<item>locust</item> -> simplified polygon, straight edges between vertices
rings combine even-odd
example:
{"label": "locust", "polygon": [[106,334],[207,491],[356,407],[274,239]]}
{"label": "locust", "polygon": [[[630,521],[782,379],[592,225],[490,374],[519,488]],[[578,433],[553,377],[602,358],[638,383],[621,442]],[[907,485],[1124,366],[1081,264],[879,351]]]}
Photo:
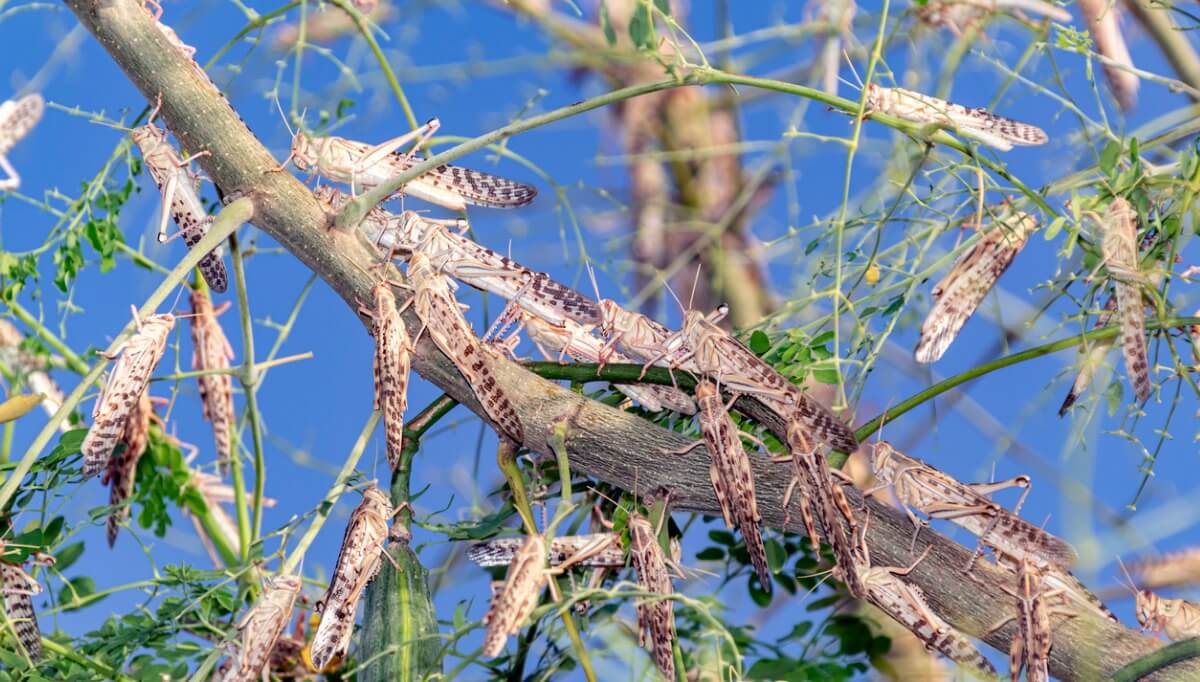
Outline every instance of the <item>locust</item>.
{"label": "locust", "polygon": [[[586,557],[574,560],[572,565],[596,568],[617,568],[625,566],[625,556],[620,546],[619,536],[613,533],[594,533],[581,535],[555,536],[548,546],[548,561],[551,567],[558,566],[577,556]],[[499,538],[474,544],[467,550],[467,558],[483,567],[493,567],[512,563],[521,548],[527,542],[527,538]]]}
{"label": "locust", "polygon": [[44,113],[44,101],[40,94],[32,93],[15,100],[7,100],[0,105],[0,169],[8,176],[0,180],[0,191],[12,191],[19,188],[21,179],[18,173],[8,160],[6,154],[37,125]]}
{"label": "locust", "polygon": [[[311,136],[302,131],[294,133],[289,156],[281,166],[285,167],[290,160],[301,172],[310,171],[333,181],[348,184],[356,191],[359,187],[368,189],[382,184],[414,167],[419,161],[409,154],[399,153],[397,149],[411,142],[421,143],[441,126],[437,119],[433,119],[416,130],[376,145],[372,145],[336,136]],[[443,164],[407,183],[402,190],[403,194],[456,211],[464,211],[468,204],[496,208],[514,208],[529,204],[537,194],[536,188],[482,172]]]}
{"label": "locust", "polygon": [[1165,634],[1168,639],[1175,641],[1200,637],[1200,605],[1183,599],[1162,597],[1147,589],[1139,589],[1122,562],[1121,567],[1129,584],[1129,589],[1135,594],[1135,616],[1143,632],[1150,632],[1157,636]]}
{"label": "locust", "polygon": [[866,589],[866,599],[875,606],[908,629],[931,651],[937,651],[960,664],[968,666],[990,677],[996,677],[997,673],[991,664],[971,643],[967,636],[954,628],[931,609],[923,592],[918,586],[903,579],[926,557],[931,546],[907,568],[872,566],[864,531],[855,554],[855,562],[851,570],[859,574]]}
{"label": "locust", "polygon": [[[631,359],[615,351],[605,352],[604,342],[591,333],[591,329],[566,319],[561,326],[555,326],[521,308],[514,308],[511,303],[497,319],[498,325],[513,317],[520,319],[520,326],[511,338],[515,341],[520,330],[524,330],[533,344],[547,360],[556,359],[561,363],[568,357],[581,362],[597,363],[604,362],[633,363]],[[686,415],[696,414],[697,408],[695,402],[683,392],[673,387],[652,385],[614,384],[613,388],[640,404],[651,413],[666,409]]]}
{"label": "locust", "polygon": [[[64,399],[63,391],[45,370],[48,366],[48,359],[24,349],[21,345],[25,337],[16,326],[8,320],[0,319],[0,364],[5,367],[7,375],[25,383],[32,393],[44,396],[40,404],[47,416],[53,416],[61,406]],[[65,419],[59,426],[59,430],[64,433],[74,428]]]}
{"label": "locust", "polygon": [[795,472],[783,499],[783,508],[789,511],[791,498],[798,488],[801,492],[799,499],[802,518],[814,550],[820,547],[820,538],[816,530],[812,509],[814,503],[820,515],[826,538],[841,569],[842,579],[851,595],[861,598],[867,591],[858,572],[852,570],[859,529],[841,486],[836,481],[825,457],[809,436],[805,427],[796,420],[788,423],[785,440],[790,453],[775,461],[790,460]]}
{"label": "locust", "polygon": [[1010,671],[1012,682],[1019,682],[1021,668],[1025,669],[1027,682],[1049,682],[1049,657],[1052,644],[1051,617],[1056,614],[1074,616],[1070,611],[1050,608],[1050,600],[1063,594],[1065,589],[1051,589],[1044,582],[1043,570],[1036,568],[1027,556],[1018,563],[1016,591],[1002,584],[1000,588],[1016,599],[1017,607],[1016,614],[1007,616],[988,629],[987,633],[992,633],[1015,618],[1019,627],[1010,645]]}
{"label": "locust", "polygon": [[796,421],[819,440],[845,452],[857,450],[858,443],[853,431],[823,406],[802,391],[738,340],[716,324],[728,314],[728,306],[722,306],[708,316],[693,310],[686,311],[680,330],[672,334],[662,343],[657,357],[648,360],[646,367],[666,358],[670,364],[710,377],[722,388],[759,399],[787,422]]}
{"label": "locust", "polygon": [[582,564],[592,557],[607,554],[613,544],[612,536],[584,543],[574,555],[566,557],[555,557],[561,559],[553,568],[546,567],[547,555],[545,538],[540,534],[531,534],[525,538],[515,553],[505,551],[509,568],[504,582],[494,593],[492,601],[483,619],[486,628],[482,650],[483,656],[496,657],[503,651],[508,637],[517,632],[534,611],[540,599],[541,591],[551,577],[563,573],[573,565]]}
{"label": "locust", "polygon": [[1149,279],[1138,270],[1136,210],[1124,198],[1116,197],[1111,202],[1102,221],[1103,235],[1101,246],[1105,266],[1114,284],[1118,320],[1121,328],[1121,342],[1127,373],[1139,403],[1144,402],[1149,398],[1151,387],[1140,287],[1150,285]]}
{"label": "locust", "polygon": [[374,397],[374,408],[382,413],[385,429],[388,461],[392,470],[399,468],[403,446],[404,416],[407,406],[407,389],[411,366],[411,352],[415,349],[409,339],[406,327],[397,307],[390,283],[385,281],[377,284],[373,289],[374,309],[370,311],[362,311],[372,317],[371,331],[375,339],[373,366],[375,392]]}
{"label": "locust", "polygon": [[[1093,342],[1089,347],[1081,347],[1080,351],[1083,355],[1078,372],[1058,412],[1060,417],[1065,415],[1089,386],[1096,368],[1101,364],[1114,342],[1106,339]],[[1097,318],[1093,328],[1099,328],[1107,325],[1116,311],[1117,303],[1115,296],[1110,296],[1106,301],[1102,312]]]}
{"label": "locust", "polygon": [[[131,136],[141,151],[146,167],[162,194],[162,203],[158,231],[158,241],[163,244],[171,239],[167,233],[168,216],[172,216],[180,229],[176,236],[182,236],[189,249],[199,243],[209,230],[214,218],[208,214],[200,200],[195,178],[189,169],[190,161],[207,152],[203,152],[182,160],[167,139],[167,131],[151,122],[133,130]],[[225,292],[228,287],[228,277],[223,260],[223,247],[219,246],[201,258],[198,266],[208,286],[218,293]]]}
{"label": "locust", "polygon": [[93,411],[93,424],[82,444],[84,478],[90,478],[104,469],[133,409],[145,391],[152,373],[164,353],[169,333],[174,327],[175,317],[169,313],[152,315],[144,319],[139,319],[136,308],[130,307],[138,330],[111,355],[99,353],[116,361],[110,372],[108,380],[97,399]]}
{"label": "locust", "polygon": [[121,523],[129,517],[130,509],[124,504],[132,496],[138,463],[147,448],[151,422],[155,417],[149,393],[147,389],[141,395],[126,421],[121,437],[125,447],[118,456],[110,457],[102,483],[110,486],[109,505],[114,508],[109,514],[106,524],[106,536],[109,547],[113,546],[118,535]]}
{"label": "locust", "polygon": [[41,592],[41,585],[19,565],[0,561],[0,578],[4,595],[4,604],[8,622],[16,635],[16,639],[31,661],[37,662],[42,658],[43,650],[40,631],[31,597]]}
{"label": "locust", "polygon": [[[596,303],[571,288],[557,282],[546,273],[533,270],[463,236],[469,224],[462,220],[431,220],[411,211],[406,211],[398,215],[376,208],[369,212],[360,228],[374,244],[388,250],[389,255],[406,254],[419,250],[432,260],[441,260],[447,274],[470,286],[518,302],[521,307],[552,325],[561,327],[568,321],[583,325],[599,324],[600,312]],[[314,189],[314,195],[334,212],[342,210],[349,201],[349,196],[327,185]]]}
{"label": "locust", "polygon": [[[656,666],[666,680],[676,680],[673,649],[676,633],[671,596],[673,592],[671,577],[667,569],[668,560],[659,542],[659,529],[655,529],[649,520],[635,510],[629,514],[630,552],[633,565],[637,572],[640,586],[644,591],[653,596],[640,598],[636,605],[639,628],[639,644],[644,647],[648,639],[652,647]],[[661,522],[667,521],[668,513],[665,507]]]}
{"label": "locust", "polygon": [[365,588],[380,571],[389,535],[388,523],[396,512],[387,495],[373,484],[364,490],[362,503],[350,515],[334,571],[327,589],[314,608],[320,615],[320,621],[311,643],[311,657],[316,669],[323,670],[335,656],[344,657],[347,651],[359,602]]}
{"label": "locust", "polygon": [[992,113],[981,107],[971,108],[902,88],[880,86],[874,83],[866,85],[865,114],[881,113],[914,123],[944,126],[986,145],[1002,151],[1010,151],[1014,145],[1043,145],[1050,139],[1041,128]]}
{"label": "locust", "polygon": [[[989,494],[1010,487],[1022,487],[1025,491],[1017,505],[1018,511],[1029,488],[1029,478],[1024,476],[989,484],[965,484],[921,461],[902,454],[885,441],[879,441],[870,452],[872,470],[883,484],[891,487],[919,532],[922,524],[911,510],[915,509],[930,517],[948,520],[966,529],[979,538],[979,542],[1018,561],[1027,558],[1038,568],[1054,567],[1065,568],[1073,564],[1078,556],[1070,545],[1009,511],[990,499]],[[972,555],[968,570],[979,556],[978,551]]]}
{"label": "locust", "polygon": [[525,442],[523,427],[516,410],[497,382],[491,365],[494,360],[493,350],[479,341],[464,316],[452,292],[450,279],[438,272],[425,254],[418,251],[410,257],[407,273],[415,292],[410,301],[424,326],[417,334],[414,343],[424,334],[428,333],[431,340],[456,366],[471,386],[489,420],[500,435],[518,444]]}
{"label": "locust", "polygon": [[705,445],[710,457],[710,479],[727,527],[741,532],[761,587],[767,592],[771,591],[771,574],[759,528],[762,518],[758,509],[750,460],[739,436],[739,430],[728,414],[729,405],[725,404],[715,384],[702,379],[693,390],[698,407],[698,418],[703,438],[677,451],[680,455],[701,445]]}
{"label": "locust", "polygon": [[1133,566],[1133,573],[1138,576],[1138,583],[1144,588],[1148,589],[1191,585],[1200,582],[1200,548],[1192,547],[1155,558],[1141,561]]}
{"label": "locust", "polygon": [[978,306],[1026,243],[1029,236],[1037,227],[1037,219],[1030,214],[1018,212],[994,224],[975,245],[965,252],[933,290],[932,295],[936,302],[922,325],[920,339],[915,351],[916,362],[933,363],[941,357]]}
{"label": "locust", "polygon": [[[217,318],[217,313],[207,292],[197,288],[190,293],[192,312],[190,332],[193,344],[192,369],[200,371],[229,369],[234,356],[232,348]],[[197,377],[203,416],[212,426],[217,457],[223,471],[228,471],[232,457],[231,434],[234,416],[233,393],[233,379],[229,373],[204,375]]]}
{"label": "locust", "polygon": [[299,575],[278,575],[268,580],[263,592],[254,605],[237,624],[243,638],[236,664],[222,682],[256,682],[264,677],[266,667],[275,649],[275,645],[291,616],[296,598],[302,586],[302,581]]}

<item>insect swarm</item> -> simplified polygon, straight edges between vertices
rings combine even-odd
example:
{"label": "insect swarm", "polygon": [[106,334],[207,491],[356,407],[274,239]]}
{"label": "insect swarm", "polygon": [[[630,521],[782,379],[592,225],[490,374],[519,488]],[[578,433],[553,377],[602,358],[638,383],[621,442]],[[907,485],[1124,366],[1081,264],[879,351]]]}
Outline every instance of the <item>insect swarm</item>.
{"label": "insect swarm", "polygon": [[321,620],[311,642],[311,657],[316,669],[323,670],[334,657],[344,657],[347,651],[359,602],[365,588],[381,569],[384,554],[384,547],[389,535],[388,524],[395,512],[387,495],[373,484],[364,490],[362,502],[352,513],[348,522],[336,564],[326,591],[314,607]]}
{"label": "insect swarm", "polygon": [[107,464],[113,450],[125,427],[126,422],[134,406],[145,392],[151,374],[163,355],[169,333],[174,327],[175,317],[169,313],[152,315],[144,319],[139,318],[135,307],[131,308],[137,330],[112,355],[100,354],[116,360],[105,386],[97,398],[93,412],[93,424],[81,446],[83,457],[83,477],[89,478],[99,473]]}
{"label": "insect swarm", "polygon": [[36,126],[44,111],[44,101],[40,94],[33,93],[16,100],[8,100],[0,105],[0,169],[8,176],[0,180],[0,191],[10,191],[20,188],[20,176],[5,155]]}
{"label": "insect swarm", "polygon": [[[234,356],[232,348],[217,318],[217,314],[207,293],[201,289],[191,291],[192,316],[190,329],[193,345],[192,368],[199,371],[228,370]],[[218,461],[224,471],[228,471],[232,455],[231,436],[234,415],[233,396],[233,379],[229,373],[200,375],[197,379],[203,416],[211,424]]]}
{"label": "insect swarm", "polygon": [[254,605],[237,624],[242,634],[242,642],[236,664],[222,682],[254,682],[264,676],[264,670],[273,653],[277,641],[290,618],[296,598],[302,586],[301,578],[296,575],[278,575],[268,580],[264,590]]}

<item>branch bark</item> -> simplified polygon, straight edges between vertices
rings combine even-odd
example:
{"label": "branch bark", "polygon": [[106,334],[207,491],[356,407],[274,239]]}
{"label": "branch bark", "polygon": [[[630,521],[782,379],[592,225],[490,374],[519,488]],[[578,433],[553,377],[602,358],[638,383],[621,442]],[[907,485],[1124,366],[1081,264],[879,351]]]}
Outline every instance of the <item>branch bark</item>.
{"label": "branch bark", "polygon": [[[303,184],[286,172],[271,172],[279,164],[183,54],[175,50],[136,0],[64,0],[150,102],[162,95],[161,115],[188,152],[208,151],[199,162],[224,195],[239,193],[256,202],[254,225],[268,233],[321,277],[356,311],[358,300],[368,300],[374,279],[362,265],[378,257],[364,238],[328,230],[331,219]],[[683,456],[668,454],[690,440],[632,415],[586,399],[505,360],[496,365],[495,376],[520,413],[525,429],[527,449],[553,457],[548,441],[554,425],[567,418],[573,426],[566,444],[573,469],[626,489],[632,488],[636,479],[642,491],[661,486],[671,489],[677,509],[720,515],[708,475],[708,455],[701,447]],[[932,542],[930,555],[908,577],[927,593],[932,608],[963,632],[979,634],[1015,608],[1010,598],[996,586],[1012,578],[991,564],[975,567],[983,586],[962,573],[970,552],[938,534],[924,530],[921,544]],[[1160,642],[1086,613],[1056,625],[1050,671],[1062,680],[1089,680],[1108,676],[1127,663],[1162,647]],[[914,557],[909,551],[912,527],[906,517],[891,508],[847,490],[856,509],[871,508],[868,542],[877,565],[907,566]],[[753,463],[764,524],[803,533],[798,517],[785,524],[780,502],[791,475],[790,466],[756,458]],[[453,366],[426,338],[418,345],[413,362],[417,372],[476,413],[482,411],[472,391]],[[1160,679],[1182,679],[1200,676],[1200,664],[1190,661],[1162,673]],[[1010,624],[985,638],[988,644],[1006,651],[1016,626]]]}

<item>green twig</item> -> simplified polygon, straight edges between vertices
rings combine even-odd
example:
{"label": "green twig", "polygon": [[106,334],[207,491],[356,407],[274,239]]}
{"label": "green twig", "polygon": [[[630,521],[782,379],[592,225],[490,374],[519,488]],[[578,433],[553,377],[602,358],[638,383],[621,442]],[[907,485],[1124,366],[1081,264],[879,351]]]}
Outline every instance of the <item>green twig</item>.
{"label": "green twig", "polygon": [[523,475],[516,462],[516,455],[519,447],[506,438],[501,437],[497,450],[497,463],[509,486],[513,504],[522,519],[528,534],[533,535],[540,534],[533,515],[532,508],[524,483]]}
{"label": "green twig", "polygon": [[[254,214],[254,202],[244,196],[223,208],[211,226],[208,234],[197,243],[154,291],[138,311],[140,316],[150,315],[167,299],[173,289],[188,276],[199,261],[231,234],[238,226],[252,218]],[[37,457],[46,446],[59,426],[77,406],[85,394],[100,377],[109,360],[100,357],[34,439],[0,489],[0,508],[5,508]],[[122,330],[106,350],[114,354],[134,332],[135,324],[131,321]]]}
{"label": "green twig", "polygon": [[136,682],[133,678],[99,661],[82,655],[74,648],[62,645],[53,640],[43,637],[42,642],[43,648],[100,674],[103,679],[114,680],[118,682]]}
{"label": "green twig", "polygon": [[1135,682],[1176,663],[1194,658],[1200,657],[1200,637],[1172,643],[1157,650],[1152,653],[1128,663],[1113,674],[1110,682]]}
{"label": "green twig", "polygon": [[280,569],[280,574],[289,574],[295,571],[304,557],[305,553],[321,529],[333,507],[347,488],[346,483],[354,472],[376,426],[380,417],[379,411],[373,411],[360,433],[336,478],[334,483],[318,506],[315,516],[292,552],[285,560]]}
{"label": "green twig", "polygon": [[[259,383],[259,368],[254,364],[255,351],[252,316],[250,312],[243,257],[235,234],[230,236],[231,254],[242,334],[244,359],[241,372],[237,375],[243,390],[246,404],[245,417],[250,427],[254,459],[255,479],[253,495],[253,515],[251,539],[257,539],[261,533],[262,513],[266,471],[262,434],[261,418],[257,403],[257,394]],[[244,500],[238,510],[239,518],[239,534],[243,523]],[[235,481],[235,486],[240,494],[244,489]],[[233,457],[235,464],[241,458]],[[243,551],[244,555],[248,546]]]}
{"label": "green twig", "polygon": [[[212,375],[239,375],[244,369],[240,367],[229,367],[181,372],[151,378],[152,382],[168,381],[172,382]],[[298,361],[312,359],[314,354],[310,351],[254,364],[256,370],[261,371],[265,369]]]}

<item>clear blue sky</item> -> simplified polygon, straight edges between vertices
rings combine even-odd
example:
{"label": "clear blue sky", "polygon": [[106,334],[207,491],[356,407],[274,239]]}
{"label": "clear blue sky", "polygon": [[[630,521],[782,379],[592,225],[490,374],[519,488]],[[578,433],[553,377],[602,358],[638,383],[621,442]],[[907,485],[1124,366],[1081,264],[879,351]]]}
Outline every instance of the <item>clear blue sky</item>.
{"label": "clear blue sky", "polygon": [[[1112,581],[1111,561],[1121,547],[1169,549],[1197,541],[1195,511],[1182,503],[1196,488],[1194,399],[1185,397],[1176,411],[1149,490],[1136,514],[1125,509],[1139,480],[1140,446],[1114,433],[1123,424],[1100,407],[1092,422],[1056,416],[1075,355],[1067,352],[1005,370],[969,385],[965,411],[938,404],[913,412],[885,429],[885,436],[967,481],[1031,472],[1036,483],[1023,514],[1081,545],[1081,578],[1097,587]],[[476,2],[433,8],[403,2],[384,47],[420,120],[438,116],[445,135],[474,136],[503,124],[527,109],[548,110],[601,92],[596,79],[579,80],[541,57],[548,45],[538,31]],[[317,281],[281,354],[312,351],[314,359],[272,370],[260,394],[267,429],[268,495],[279,501],[265,518],[265,528],[275,528],[319,501],[371,410],[371,339],[338,297]],[[60,3],[18,13],[13,4],[0,8],[0,98],[34,81],[49,102],[117,117],[146,103]],[[605,264],[605,295],[627,296],[625,219],[617,210],[628,198],[624,168],[601,158],[621,153],[604,110],[511,139],[509,146],[563,186],[563,196],[579,218],[588,255]],[[474,210],[471,219],[481,242],[581,286],[579,250],[563,204],[542,178],[513,162],[476,154],[461,163],[533,182],[542,194],[531,208],[514,212]],[[500,481],[492,460],[494,440],[474,417],[460,408],[418,456],[413,488],[431,487],[420,502],[423,513],[445,508],[449,519],[465,518],[473,502],[490,509],[496,501],[481,497]],[[122,133],[52,108],[36,131],[8,156],[23,175],[22,192],[36,199],[62,192],[71,198],[107,161]],[[73,348],[103,347],[128,319],[129,303],[142,303],[161,278],[123,259],[103,277],[91,266],[72,287],[69,314],[53,288],[49,253],[44,258],[45,315]],[[382,140],[408,129],[364,44],[343,40],[330,45],[331,53],[361,75],[355,84],[340,80],[330,61],[310,52],[303,61],[301,109],[333,109],[341,96],[355,100],[354,117],[339,133],[364,140]],[[797,138],[787,146],[791,174],[751,227],[765,243],[837,210],[846,158],[844,146]],[[1000,343],[995,324],[973,319],[943,360],[928,370],[908,362],[919,318],[909,317],[892,339],[897,345],[872,374],[859,409],[860,422],[936,380],[975,365]],[[1075,140],[1080,121],[1057,101],[1018,82],[994,108],[1044,127],[1054,138],[1048,147],[1016,150],[1003,159],[1031,187],[1095,162]],[[270,30],[262,47],[237,46],[212,73],[249,125],[281,159],[289,139],[269,96],[277,71]],[[260,356],[269,348],[311,273],[259,232],[242,232],[261,249],[247,265]],[[746,108],[742,122],[747,141],[776,142],[793,122],[804,132],[844,136],[848,119],[802,100],[773,95]],[[980,312],[1023,320],[1043,293],[1030,290],[1055,275],[1058,243],[1035,237]],[[1016,66],[1027,41],[1022,34],[1002,29],[967,58],[955,81],[952,98],[966,105],[988,105],[1004,76],[988,59]],[[205,61],[245,22],[232,3],[165,3],[165,18]],[[89,573],[102,589],[146,574],[150,560],[126,531],[112,552],[104,549],[102,524],[84,532],[90,551],[71,573]],[[169,267],[182,256],[184,245],[153,243],[158,197],[144,175],[141,190],[120,217],[127,241]],[[0,235],[6,250],[22,251],[42,245],[54,217],[11,197],[0,205]],[[806,294],[812,266],[803,257],[803,233],[768,250],[771,281],[781,295]],[[437,598],[440,616],[448,617],[459,600],[475,600],[470,613],[478,618],[486,604],[487,575],[469,566],[459,568]],[[193,383],[184,383],[169,426],[211,460],[211,432],[200,416]],[[730,3],[737,33],[802,19],[801,3]],[[160,540],[142,531],[154,563],[207,562],[186,521]],[[886,56],[893,70],[939,68],[949,36],[928,43],[899,36]],[[873,183],[893,148],[890,129],[867,124],[865,146],[855,165],[854,194]],[[1143,82],[1139,107],[1128,123],[1107,110],[1115,130],[1129,129],[1188,103],[1158,84]],[[310,552],[304,568],[315,576],[331,568],[348,506],[343,503]],[[1056,51],[1055,65],[1085,114],[1096,119],[1098,105],[1087,89],[1082,58]],[[140,601],[128,591],[78,615],[63,615],[58,624],[74,633]],[[107,501],[107,491],[93,480],[61,503],[61,513],[76,521]],[[1013,348],[1062,337],[1074,329],[1056,324],[1073,310],[1059,304]],[[782,46],[748,71],[760,76],[812,54],[811,43]],[[1136,65],[1151,72],[1171,74],[1152,42],[1136,31],[1130,33]],[[1153,400],[1132,431],[1151,449],[1169,408]],[[438,66],[522,58],[500,74],[470,74]],[[693,3],[692,33],[702,42],[715,37],[708,3]],[[1054,86],[1049,60],[1036,56],[1021,73],[1036,83]],[[41,426],[39,415],[20,423],[15,450],[19,454]],[[439,393],[418,380],[409,389],[414,413]],[[734,612],[747,615],[744,580],[727,588]],[[189,368],[189,355],[168,355],[159,373]],[[1056,479],[1081,484],[1095,499],[1068,497]],[[436,566],[447,550],[435,541],[421,553],[427,565]],[[384,455],[378,433],[363,461],[367,471]],[[289,58],[280,85],[285,108],[296,64]],[[1184,285],[1175,288],[1181,308],[1194,309],[1197,296]],[[767,631],[790,629],[787,608],[776,611]],[[230,314],[224,318],[239,360],[242,346]],[[950,232],[937,240],[933,253],[945,254],[956,238]],[[885,244],[897,241],[905,223],[884,229]],[[929,282],[912,314],[925,314]],[[708,590],[700,579],[683,588],[696,595]],[[747,154],[750,165],[768,160],[768,151]],[[472,292],[465,298],[479,316],[480,298]],[[1073,428],[1091,433],[1085,449]],[[860,18],[879,9],[871,2],[860,9]],[[1112,521],[1128,520],[1128,535]],[[70,389],[71,376],[56,374]],[[23,305],[39,305],[26,293]]]}

